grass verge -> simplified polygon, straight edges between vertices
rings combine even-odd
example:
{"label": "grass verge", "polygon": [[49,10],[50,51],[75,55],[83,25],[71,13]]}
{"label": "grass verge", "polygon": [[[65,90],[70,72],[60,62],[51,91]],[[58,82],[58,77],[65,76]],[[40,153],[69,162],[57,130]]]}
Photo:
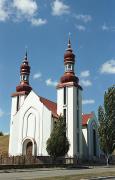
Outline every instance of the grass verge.
{"label": "grass verge", "polygon": [[0,154],[3,155],[4,155],[8,154],[8,150],[9,140],[9,135],[3,135],[5,136],[0,136]]}
{"label": "grass verge", "polygon": [[42,178],[32,179],[35,180],[77,180],[90,179],[96,177],[102,177],[111,176],[115,176],[115,172],[114,172],[108,171],[110,172],[98,173],[99,172],[94,173],[82,174],[74,175],[64,176],[58,177],[60,176],[56,177],[48,177]]}

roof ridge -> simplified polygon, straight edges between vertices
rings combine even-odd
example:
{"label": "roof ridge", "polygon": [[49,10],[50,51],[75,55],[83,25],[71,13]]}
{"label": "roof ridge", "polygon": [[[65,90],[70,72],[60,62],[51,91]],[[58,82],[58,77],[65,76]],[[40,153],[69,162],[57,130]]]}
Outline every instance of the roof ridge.
{"label": "roof ridge", "polygon": [[56,104],[57,106],[57,103],[51,100],[50,100],[47,98],[40,96],[39,97],[49,101]]}
{"label": "roof ridge", "polygon": [[82,114],[82,125],[87,125],[88,120],[91,120],[93,118],[94,114],[92,112],[88,114]]}
{"label": "roof ridge", "polygon": [[92,111],[91,113],[86,113],[82,114],[82,116],[85,115],[93,115]]}
{"label": "roof ridge", "polygon": [[51,111],[53,116],[56,117],[58,117],[57,110],[57,103],[54,102],[50,100],[43,97],[39,96],[41,102]]}

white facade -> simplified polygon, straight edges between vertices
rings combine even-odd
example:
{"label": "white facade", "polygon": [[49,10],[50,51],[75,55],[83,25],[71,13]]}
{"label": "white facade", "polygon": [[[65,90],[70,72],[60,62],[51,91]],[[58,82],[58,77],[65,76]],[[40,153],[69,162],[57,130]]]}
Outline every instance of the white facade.
{"label": "white facade", "polygon": [[60,114],[64,115],[64,108],[66,111],[66,127],[67,129],[66,134],[70,144],[70,147],[67,155],[72,157],[77,156],[82,157],[82,143],[79,142],[82,142],[82,133],[81,129],[82,117],[81,111],[82,113],[81,106],[81,90],[78,88],[74,86],[67,86],[67,88],[65,84],[66,92],[66,104],[64,104],[64,87],[62,88],[57,89],[57,113]]}
{"label": "white facade", "polygon": [[[46,142],[50,135],[52,127],[52,114],[43,103],[41,103],[40,99],[32,90],[26,98],[25,96],[25,99],[21,105],[18,111],[16,111],[17,99],[17,97],[13,97],[12,100],[11,120],[10,128],[10,132],[9,151],[9,155],[17,156],[18,155],[26,154],[26,146],[28,142],[32,142],[33,147],[32,151],[32,155],[48,155],[46,149]],[[20,97],[20,99],[24,99],[24,96]]]}
{"label": "white facade", "polygon": [[[10,127],[9,154],[9,156],[26,155],[30,154],[34,156],[47,156],[48,154],[46,150],[46,143],[53,129],[54,119],[60,117],[58,116],[62,114],[66,120],[66,135],[69,141],[70,145],[69,152],[68,150],[67,156],[72,157],[76,156],[81,159],[83,157],[87,158],[93,156],[93,151],[94,143],[92,138],[95,129],[97,130],[98,123],[94,120],[88,122],[87,125],[82,127],[82,88],[79,84],[79,80],[76,76],[74,72],[75,56],[72,51],[71,46],[70,40],[69,38],[68,47],[64,56],[64,62],[65,70],[64,74],[61,78],[59,83],[57,86],[57,104],[46,99],[40,97],[34,92],[29,84],[29,80],[30,68],[27,57],[27,53],[24,60],[20,67],[20,74],[21,78],[20,84],[16,88],[16,92],[12,96],[11,118]],[[97,144],[98,139],[96,134],[96,139],[95,143]],[[98,155],[98,146],[95,153]]]}
{"label": "white facade", "polygon": [[94,158],[99,157],[99,145],[98,134],[98,130],[99,122],[98,122],[96,117],[94,113],[90,113],[92,114],[92,116],[90,119],[89,117],[86,124],[82,126],[82,130],[83,144],[83,158],[86,159],[96,159]]}
{"label": "white facade", "polygon": [[82,156],[82,112],[82,88],[79,84],[79,80],[74,71],[75,60],[75,56],[71,47],[71,44],[70,39],[69,37],[68,46],[64,55],[64,63],[65,71],[63,75],[60,79],[60,81],[58,85],[57,86],[57,112],[58,114],[62,114],[65,117],[66,121],[66,135],[69,141],[70,145],[70,147],[67,155],[73,157],[78,156],[76,157],[81,158]]}

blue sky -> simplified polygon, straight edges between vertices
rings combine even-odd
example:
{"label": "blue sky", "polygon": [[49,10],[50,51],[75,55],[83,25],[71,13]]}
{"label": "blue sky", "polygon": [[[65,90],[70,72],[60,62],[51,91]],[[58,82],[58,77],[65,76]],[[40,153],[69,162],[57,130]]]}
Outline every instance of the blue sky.
{"label": "blue sky", "polygon": [[30,84],[35,92],[40,95],[48,98],[56,102],[56,90],[55,86],[64,72],[63,57],[65,50],[67,47],[68,33],[71,32],[71,41],[73,50],[76,56],[76,61],[75,70],[78,77],[83,88],[83,112],[87,113],[93,111],[97,112],[98,106],[103,103],[103,96],[105,91],[109,87],[115,84],[115,17],[115,13],[114,9],[115,5],[115,0],[41,0],[0,0],[0,130],[6,133],[9,132],[11,103],[11,94],[14,92],[16,87],[19,83],[19,68],[25,54],[25,47],[28,46],[28,55],[31,68]]}

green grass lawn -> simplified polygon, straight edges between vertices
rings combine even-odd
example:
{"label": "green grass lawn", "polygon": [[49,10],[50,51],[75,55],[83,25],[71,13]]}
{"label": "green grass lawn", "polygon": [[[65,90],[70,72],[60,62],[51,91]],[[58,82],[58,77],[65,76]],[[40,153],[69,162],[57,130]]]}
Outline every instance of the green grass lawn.
{"label": "green grass lawn", "polygon": [[0,136],[0,154],[8,154],[8,150],[9,140],[9,135],[3,135],[5,136]]}
{"label": "green grass lawn", "polygon": [[36,180],[77,180],[88,179],[96,177],[100,177],[98,176],[102,177],[109,176],[115,176],[115,172],[111,172],[111,170],[108,170],[108,172],[100,173],[97,172],[93,173],[83,174],[73,175],[67,176],[57,177],[53,177],[41,178],[33,179]]}

